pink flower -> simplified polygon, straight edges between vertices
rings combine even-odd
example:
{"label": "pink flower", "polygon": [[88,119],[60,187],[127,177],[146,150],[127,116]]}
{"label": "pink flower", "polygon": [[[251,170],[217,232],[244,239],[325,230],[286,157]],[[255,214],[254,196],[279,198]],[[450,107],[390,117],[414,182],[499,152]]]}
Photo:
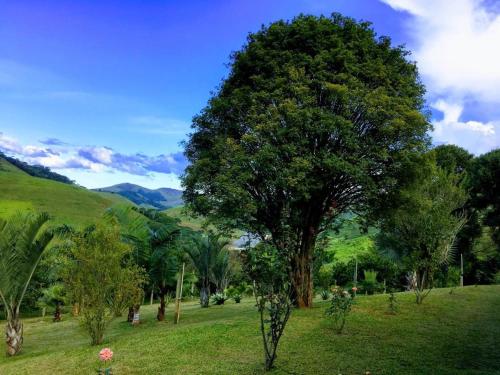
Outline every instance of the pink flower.
{"label": "pink flower", "polygon": [[99,352],[99,356],[101,360],[106,362],[111,360],[113,356],[113,352],[108,348],[104,348]]}
{"label": "pink flower", "polygon": [[355,293],[358,289],[357,287],[352,287],[352,289]]}

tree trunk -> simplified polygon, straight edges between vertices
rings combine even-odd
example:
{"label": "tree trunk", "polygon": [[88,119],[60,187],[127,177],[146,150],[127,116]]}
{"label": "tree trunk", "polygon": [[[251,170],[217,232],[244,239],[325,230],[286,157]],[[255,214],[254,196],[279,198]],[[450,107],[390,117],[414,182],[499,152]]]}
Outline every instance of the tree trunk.
{"label": "tree trunk", "polygon": [[13,356],[17,354],[21,351],[23,342],[23,325],[19,317],[18,312],[13,314],[9,314],[7,318],[6,332],[7,356]]}
{"label": "tree trunk", "polygon": [[200,303],[201,307],[206,308],[209,306],[209,287],[202,285],[200,289]]}
{"label": "tree trunk", "polygon": [[129,306],[127,317],[127,322],[131,323],[133,322],[134,310],[134,306]]}
{"label": "tree trunk", "polygon": [[310,229],[305,233],[304,233],[301,247],[297,253],[292,257],[291,266],[292,296],[295,306],[302,308],[307,308],[312,307],[313,299],[313,277],[312,273],[313,263],[313,256],[315,241],[314,229]]}
{"label": "tree trunk", "polygon": [[76,302],[75,302],[72,307],[72,316],[74,317],[78,317],[80,312],[80,304]]}
{"label": "tree trunk", "polygon": [[160,321],[164,321],[165,317],[165,306],[166,308],[165,301],[165,294],[162,292],[160,292],[160,306],[158,307],[157,320]]}
{"label": "tree trunk", "polygon": [[53,319],[54,322],[60,322],[61,320],[61,308],[60,303],[56,303]]}

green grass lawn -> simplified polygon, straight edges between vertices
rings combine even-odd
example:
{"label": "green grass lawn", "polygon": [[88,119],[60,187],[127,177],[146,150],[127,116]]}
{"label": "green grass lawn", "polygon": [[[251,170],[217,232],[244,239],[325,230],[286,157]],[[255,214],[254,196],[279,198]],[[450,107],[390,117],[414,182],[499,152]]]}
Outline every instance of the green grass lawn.
{"label": "green grass lawn", "polygon": [[[331,324],[324,316],[325,302],[317,302],[313,309],[294,311],[280,345],[274,374],[363,374],[367,371],[375,374],[500,374],[500,286],[481,286],[455,289],[451,295],[448,289],[433,290],[423,305],[417,306],[411,293],[399,293],[400,311],[397,315],[387,315],[387,295],[359,296],[342,335],[334,334]],[[104,344],[98,347],[89,346],[88,339],[79,328],[76,319],[64,316],[64,322],[53,324],[49,317],[25,319],[25,345],[22,353],[13,359],[0,356],[0,374],[93,374],[97,366],[97,353],[102,347],[109,346],[115,353],[113,364],[114,374],[263,374],[263,354],[257,314],[251,299],[247,298],[240,306],[233,303],[202,309],[194,302],[184,304],[180,325],[172,325],[172,304],[168,309],[168,321],[160,323],[154,320],[156,306],[142,307],[142,324],[138,327],[132,327],[118,319],[112,322]]]}

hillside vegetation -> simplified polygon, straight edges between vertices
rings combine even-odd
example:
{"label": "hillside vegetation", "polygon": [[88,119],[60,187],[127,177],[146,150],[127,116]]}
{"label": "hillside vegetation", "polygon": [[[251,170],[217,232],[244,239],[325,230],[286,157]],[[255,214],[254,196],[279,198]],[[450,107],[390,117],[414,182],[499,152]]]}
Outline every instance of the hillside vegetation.
{"label": "hillside vegetation", "polygon": [[[342,335],[336,335],[329,320],[323,316],[327,303],[318,301],[312,309],[294,310],[280,346],[274,374],[364,374],[368,371],[377,375],[410,374],[488,375],[500,373],[500,352],[494,349],[500,347],[500,286],[479,286],[453,290],[441,289],[433,291],[423,305],[415,306],[413,293],[397,293],[400,309],[396,315],[387,315],[387,295],[359,296]],[[112,323],[109,334],[102,347],[110,347],[115,353],[112,365],[115,374],[263,374],[261,341],[254,299],[247,298],[239,305],[233,303],[202,309],[194,302],[183,304],[180,324],[175,326],[172,322],[173,309],[169,306],[165,323],[155,321],[157,305],[141,307],[141,325],[135,328],[119,317]],[[25,344],[22,354],[15,358],[0,357],[0,371],[2,375],[77,373],[92,374],[97,368],[99,347],[91,347],[75,319],[66,314],[61,323],[52,323],[50,317],[25,319]]]}
{"label": "hillside vegetation", "polygon": [[4,159],[0,157],[0,217],[6,217],[18,210],[32,209],[47,212],[53,216],[53,222],[77,225],[83,225],[92,223],[101,216],[105,209],[115,204],[133,204],[129,201],[118,195],[107,193],[101,193],[90,191],[84,188],[43,178],[34,177],[21,170]]}
{"label": "hillside vegetation", "polygon": [[179,206],[183,204],[182,195],[182,191],[180,190],[169,188],[149,189],[141,186],[129,183],[123,183],[108,187],[100,188],[94,191],[107,192],[120,195],[140,206],[159,209],[166,209]]}

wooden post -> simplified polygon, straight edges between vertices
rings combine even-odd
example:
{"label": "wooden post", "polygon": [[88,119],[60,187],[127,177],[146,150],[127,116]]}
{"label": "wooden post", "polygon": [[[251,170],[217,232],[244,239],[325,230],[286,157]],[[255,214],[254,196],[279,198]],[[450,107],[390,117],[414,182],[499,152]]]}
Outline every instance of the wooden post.
{"label": "wooden post", "polygon": [[[354,281],[354,287],[357,288],[357,281],[358,265],[358,261],[356,256],[355,260],[355,264]],[[354,291],[354,296],[356,296],[357,292],[356,288]]]}
{"label": "wooden post", "polygon": [[183,262],[182,271],[180,277],[178,277],[177,281],[176,296],[175,311],[174,320],[174,324],[178,324],[180,316],[180,306],[182,297],[183,281],[184,275],[185,265]]}
{"label": "wooden post", "polygon": [[461,265],[460,278],[460,287],[463,287],[464,285],[464,279],[463,262],[463,256],[462,252],[460,256],[461,262],[460,260]]}
{"label": "wooden post", "polygon": [[154,285],[152,285],[152,287],[150,297],[150,305],[153,305],[154,295]]}

